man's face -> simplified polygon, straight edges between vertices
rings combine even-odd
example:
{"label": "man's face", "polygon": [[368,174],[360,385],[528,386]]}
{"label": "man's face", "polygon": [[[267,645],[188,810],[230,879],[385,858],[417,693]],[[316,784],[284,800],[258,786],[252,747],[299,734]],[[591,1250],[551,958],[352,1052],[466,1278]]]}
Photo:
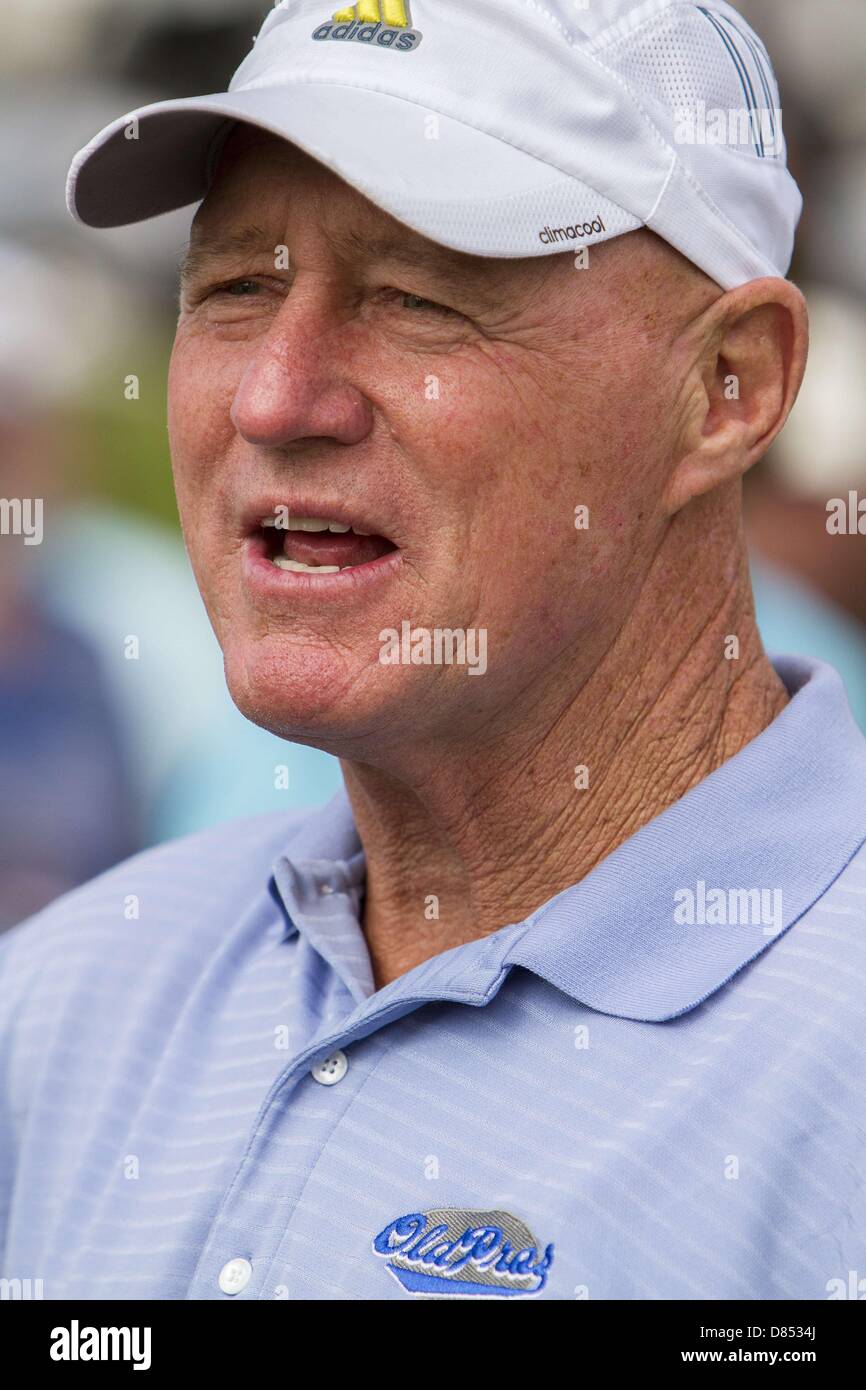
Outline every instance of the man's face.
{"label": "man's face", "polygon": [[[383,213],[320,165],[273,137],[241,127],[227,143],[214,184],[195,221],[169,380],[169,428],[181,518],[192,564],[224,656],[229,690],[245,715],[281,734],[372,762],[387,745],[476,736],[540,702],[564,704],[616,635],[667,524],[660,499],[671,464],[680,366],[675,345],[680,326],[707,301],[705,288],[684,294],[682,261],[646,232],[590,249],[588,268],[576,268],[573,254],[518,260],[473,257],[441,249]],[[471,676],[469,664],[382,664],[383,632],[406,623],[413,629],[474,631],[476,655],[486,634],[486,671]],[[275,516],[293,528],[299,518],[321,518],[371,534],[289,531],[260,523]],[[324,575],[285,567],[291,563],[348,566]]]}

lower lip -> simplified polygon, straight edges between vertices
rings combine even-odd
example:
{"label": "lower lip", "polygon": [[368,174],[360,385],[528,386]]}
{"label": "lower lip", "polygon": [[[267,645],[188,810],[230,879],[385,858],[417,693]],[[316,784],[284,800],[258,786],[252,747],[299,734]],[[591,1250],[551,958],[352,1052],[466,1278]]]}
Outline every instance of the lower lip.
{"label": "lower lip", "polygon": [[394,576],[402,564],[402,554],[398,548],[376,560],[360,565],[348,567],[335,573],[317,574],[310,572],[287,570],[273,564],[268,554],[268,543],[263,537],[253,536],[248,539],[243,549],[243,574],[245,582],[257,593],[265,596],[285,599],[289,597],[336,599],[351,597]]}

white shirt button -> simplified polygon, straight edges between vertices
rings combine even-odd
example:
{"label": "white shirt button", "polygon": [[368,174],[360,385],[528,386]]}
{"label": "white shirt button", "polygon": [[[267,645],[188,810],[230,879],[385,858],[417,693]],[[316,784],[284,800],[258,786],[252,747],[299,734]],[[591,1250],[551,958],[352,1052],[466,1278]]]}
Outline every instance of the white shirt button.
{"label": "white shirt button", "polygon": [[319,891],[320,895],[327,895],[331,894],[335,891],[332,885],[326,882],[324,882],[319,885]]}
{"label": "white shirt button", "polygon": [[227,1262],[220,1271],[218,1282],[220,1290],[226,1294],[233,1295],[243,1290],[249,1282],[252,1275],[252,1265],[248,1260],[242,1257],[237,1257]]}
{"label": "white shirt button", "polygon": [[329,1086],[338,1083],[346,1074],[348,1070],[348,1058],[344,1052],[338,1050],[312,1068],[311,1074],[314,1080],[323,1085]]}

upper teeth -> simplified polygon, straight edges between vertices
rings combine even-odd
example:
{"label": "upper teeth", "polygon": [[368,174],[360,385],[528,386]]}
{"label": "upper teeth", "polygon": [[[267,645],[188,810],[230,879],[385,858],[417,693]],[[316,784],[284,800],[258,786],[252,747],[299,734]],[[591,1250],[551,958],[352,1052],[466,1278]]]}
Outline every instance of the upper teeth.
{"label": "upper teeth", "polygon": [[260,523],[262,527],[276,527],[290,531],[313,532],[329,531],[333,533],[346,533],[351,530],[358,535],[364,535],[371,534],[358,528],[327,519],[310,517],[291,518],[284,524],[281,518],[271,516],[263,519]]}

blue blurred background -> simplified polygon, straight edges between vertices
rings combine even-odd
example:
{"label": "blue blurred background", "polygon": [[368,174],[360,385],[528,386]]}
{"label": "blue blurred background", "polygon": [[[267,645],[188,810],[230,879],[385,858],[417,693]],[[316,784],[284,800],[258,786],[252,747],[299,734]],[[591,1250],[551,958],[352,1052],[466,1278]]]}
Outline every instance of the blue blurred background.
{"label": "blue blurred background", "polygon": [[[4,0],[0,74],[0,498],[44,498],[43,539],[30,545],[22,535],[0,534],[0,930],[138,848],[237,816],[323,802],[339,784],[339,765],[325,754],[281,741],[247,723],[233,707],[223,685],[221,660],[183,551],[172,490],[165,427],[165,375],[176,314],[176,276],[191,210],[108,233],[81,229],[65,213],[64,180],[71,155],[107,121],[147,100],[223,89],[269,7],[260,0]],[[807,199],[793,276],[807,293],[813,317],[813,357],[804,391],[783,439],[747,483],[747,515],[759,617],[768,649],[822,656],[842,670],[856,716],[866,729],[866,536],[827,534],[827,500],[866,492],[866,93],[862,76],[866,13],[862,0],[750,0],[740,6],[770,46],[781,83],[791,164]]]}

